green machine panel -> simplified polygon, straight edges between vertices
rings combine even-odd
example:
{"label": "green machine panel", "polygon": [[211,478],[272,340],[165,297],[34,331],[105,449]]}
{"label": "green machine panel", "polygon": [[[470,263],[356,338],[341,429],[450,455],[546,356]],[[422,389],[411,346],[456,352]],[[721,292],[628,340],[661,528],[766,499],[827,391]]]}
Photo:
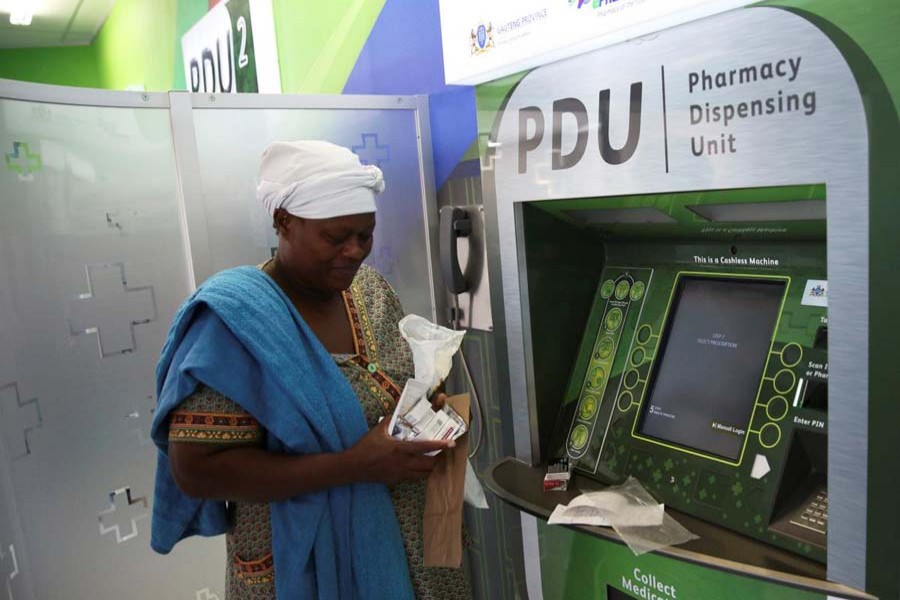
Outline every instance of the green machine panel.
{"label": "green machine panel", "polygon": [[[652,554],[635,557],[626,546],[590,536],[579,535],[570,530],[542,524],[539,528],[542,549],[546,554],[563,557],[567,560],[567,568],[545,572],[543,578],[543,597],[547,600],[562,600],[574,598],[592,598],[610,600],[632,600],[645,599],[668,600],[688,599],[825,600],[825,594],[775,584],[756,578],[741,576]],[[602,561],[595,560],[597,556],[604,556]]]}
{"label": "green machine panel", "polygon": [[[618,399],[631,397],[622,375],[635,351],[636,325],[639,321],[647,288],[652,278],[653,269],[606,268],[604,272],[587,330],[595,332],[589,348],[583,360],[586,364],[579,388],[578,403],[566,443],[566,454],[580,465],[594,473],[598,464],[608,424]],[[638,347],[638,359],[644,360]]]}
{"label": "green machine panel", "polygon": [[[783,223],[776,239],[723,242],[707,238],[697,229],[686,239],[604,239],[608,264],[603,268],[556,426],[552,453],[570,458],[578,472],[605,483],[617,483],[633,475],[668,506],[824,563],[827,531],[827,285],[823,244],[816,242],[810,222],[803,222],[791,240],[792,225]],[[680,195],[667,212],[684,217],[684,203],[697,203],[697,195]],[[547,203],[544,209],[562,216],[564,204]],[[777,197],[783,192],[773,188],[768,196]],[[649,199],[631,199],[639,205]]]}

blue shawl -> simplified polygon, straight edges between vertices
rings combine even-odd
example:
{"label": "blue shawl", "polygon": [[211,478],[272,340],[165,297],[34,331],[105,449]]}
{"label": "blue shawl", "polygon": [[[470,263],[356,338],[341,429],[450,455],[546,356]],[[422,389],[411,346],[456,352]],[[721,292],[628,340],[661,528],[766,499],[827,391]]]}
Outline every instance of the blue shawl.
{"label": "blue shawl", "polygon": [[[152,425],[152,437],[159,450],[153,512],[151,547],[159,553],[168,553],[178,541],[192,535],[212,536],[224,533],[228,526],[224,502],[189,498],[176,486],[168,461],[168,414],[202,383],[238,403],[266,429],[269,451],[294,455],[341,451],[353,446],[368,430],[360,403],[334,361],[275,282],[257,268],[241,267],[222,272],[209,279],[184,303],[176,315],[157,368],[158,407]],[[402,539],[389,492],[383,484],[359,483],[307,494],[270,504],[276,591],[279,600],[315,597],[323,599],[413,598]]]}

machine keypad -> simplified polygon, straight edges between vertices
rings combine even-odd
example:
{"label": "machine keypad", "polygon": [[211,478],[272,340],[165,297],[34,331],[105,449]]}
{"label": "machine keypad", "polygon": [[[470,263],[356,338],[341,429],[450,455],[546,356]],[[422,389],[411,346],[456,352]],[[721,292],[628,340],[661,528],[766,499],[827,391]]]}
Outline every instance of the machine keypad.
{"label": "machine keypad", "polygon": [[812,499],[799,516],[800,517],[790,520],[792,524],[823,534],[827,534],[828,509],[828,498],[826,490],[820,490]]}

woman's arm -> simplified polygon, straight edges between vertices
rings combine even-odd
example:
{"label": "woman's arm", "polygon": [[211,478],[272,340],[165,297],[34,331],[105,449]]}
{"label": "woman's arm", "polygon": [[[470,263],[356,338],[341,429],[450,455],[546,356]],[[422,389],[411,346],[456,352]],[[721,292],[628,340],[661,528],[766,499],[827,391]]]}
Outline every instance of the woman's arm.
{"label": "woman's arm", "polygon": [[169,445],[169,459],[174,479],[180,488],[191,497],[242,502],[272,502],[335,486],[359,482],[379,482],[389,484],[426,478],[436,464],[437,457],[423,456],[428,452],[452,447],[455,443],[444,441],[422,442],[404,442],[391,438],[387,433],[388,419],[384,419],[355,445],[344,452],[309,455],[289,455],[275,454],[254,446],[233,446],[172,441]]}

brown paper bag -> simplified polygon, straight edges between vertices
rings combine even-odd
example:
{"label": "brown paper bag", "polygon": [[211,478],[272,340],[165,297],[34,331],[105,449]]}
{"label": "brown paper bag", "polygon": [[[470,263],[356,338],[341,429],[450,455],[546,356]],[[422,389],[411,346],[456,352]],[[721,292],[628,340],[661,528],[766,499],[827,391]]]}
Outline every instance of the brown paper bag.
{"label": "brown paper bag", "polygon": [[[456,440],[456,446],[441,453],[437,464],[427,480],[423,527],[424,545],[424,565],[428,567],[447,567],[460,568],[462,559],[462,517],[466,464],[468,457],[468,432]],[[470,419],[469,413],[470,401],[468,393],[447,398],[448,404],[457,412],[468,426]]]}

